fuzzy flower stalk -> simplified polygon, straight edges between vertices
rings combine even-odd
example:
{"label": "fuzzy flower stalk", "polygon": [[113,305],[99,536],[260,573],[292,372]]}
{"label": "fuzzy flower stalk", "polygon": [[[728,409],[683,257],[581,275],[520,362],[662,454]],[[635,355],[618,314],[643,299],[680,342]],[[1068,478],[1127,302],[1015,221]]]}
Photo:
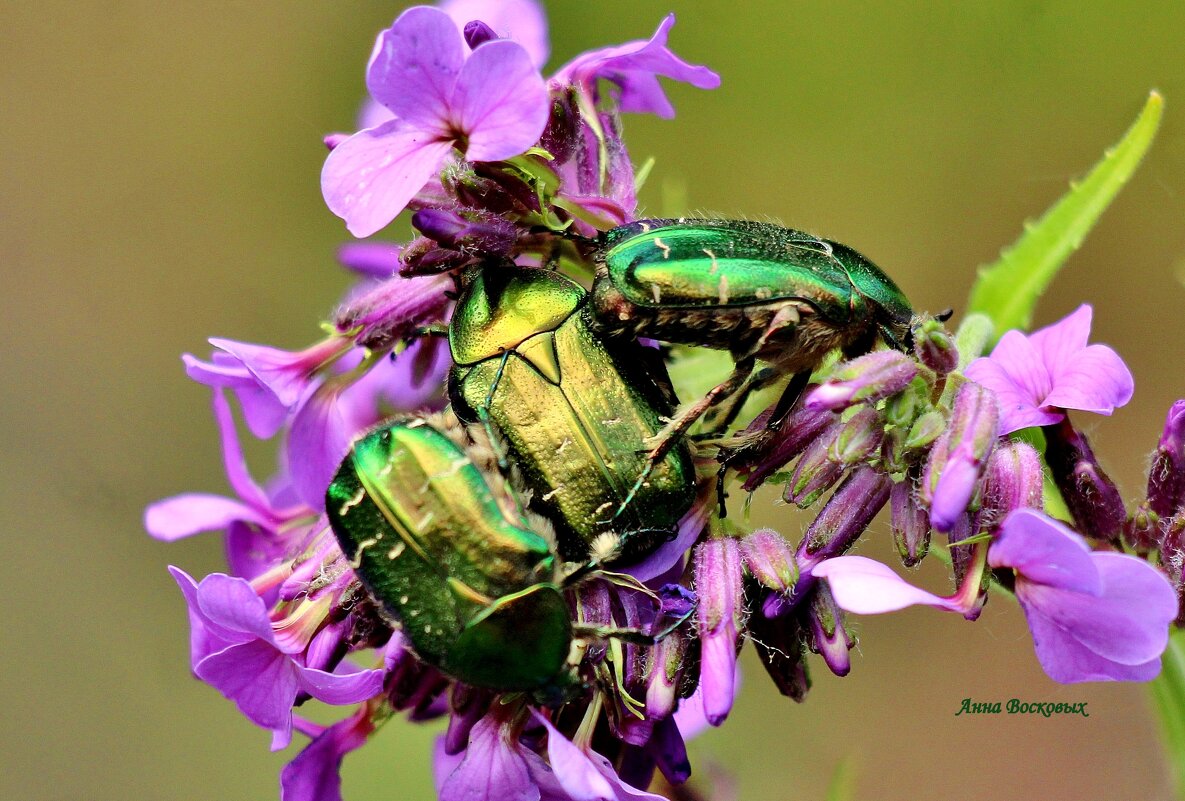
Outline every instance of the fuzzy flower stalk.
{"label": "fuzzy flower stalk", "polygon": [[[184,493],[148,506],[144,527],[161,541],[219,531],[228,568],[200,578],[170,567],[189,614],[192,671],[268,733],[273,750],[308,739],[279,777],[283,801],[340,801],[340,763],[391,719],[444,722],[433,765],[442,801],[663,799],[650,788],[694,782],[685,740],[728,719],[740,682],[738,654],[750,639],[779,692],[801,702],[810,688],[809,653],[840,677],[854,669],[848,614],[873,614],[920,603],[978,618],[993,580],[1013,590],[1030,624],[1041,664],[1055,681],[1146,680],[1155,675],[1185,581],[1185,400],[1172,408],[1155,455],[1146,498],[1130,512],[1067,409],[1109,414],[1132,397],[1132,376],[1111,348],[1089,344],[1090,306],[1033,335],[1009,331],[989,357],[971,360],[939,320],[913,312],[888,278],[869,296],[836,283],[880,271],[847,247],[774,226],[723,221],[639,220],[634,162],[623,138],[623,114],[675,116],[663,80],[712,90],[720,77],[671,50],[672,14],[648,38],[587,52],[545,75],[549,49],[544,12],[534,0],[449,0],[405,10],[377,38],[363,79],[369,96],[353,133],[329,133],[320,183],[327,206],[355,237],[372,237],[403,216],[416,233],[409,241],[350,241],[337,258],[357,279],[310,345],[297,351],[215,337],[209,357],[183,355],[187,376],[210,389],[230,493]],[[894,544],[907,567],[939,549],[949,552],[954,592],[941,596],[910,586],[887,567],[851,554],[886,506]],[[726,517],[728,491],[751,492],[767,482],[815,517],[796,544],[770,529],[747,532]],[[688,393],[667,371],[680,361],[654,340],[731,350],[736,370],[704,395]],[[784,297],[729,270],[769,255],[769,236],[813,278]],[[241,432],[275,443],[278,472],[260,482],[246,469]],[[781,400],[750,420],[742,403],[752,390],[783,385]],[[1047,472],[1069,511],[1062,522],[1041,511]],[[315,702],[342,709],[329,725],[312,722],[299,709]],[[639,294],[605,286],[647,274]],[[1040,450],[1016,432],[1037,427],[1045,434]],[[1157,565],[1120,551],[1125,542]]]}

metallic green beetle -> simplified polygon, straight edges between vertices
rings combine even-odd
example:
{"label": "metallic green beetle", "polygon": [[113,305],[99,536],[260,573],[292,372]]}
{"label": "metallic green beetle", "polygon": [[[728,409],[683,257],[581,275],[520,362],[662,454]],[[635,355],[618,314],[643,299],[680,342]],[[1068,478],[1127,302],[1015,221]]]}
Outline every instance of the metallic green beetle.
{"label": "metallic green beetle", "polygon": [[492,428],[507,450],[506,461],[520,470],[523,481],[533,494],[531,506],[555,524],[559,551],[567,561],[587,559],[597,537],[608,533],[619,539],[621,563],[633,562],[670,537],[695,497],[695,473],[687,443],[680,443],[653,463],[646,482],[635,490],[636,503],[623,510],[623,504],[647,466],[645,440],[659,431],[673,408],[662,386],[666,377],[657,352],[630,341],[606,341],[591,330],[586,291],[576,283],[550,270],[487,265],[469,275],[450,322],[449,339],[455,366],[449,378],[453,411],[465,422],[479,421]]}
{"label": "metallic green beetle", "polygon": [[578,681],[568,661],[574,634],[572,617],[562,592],[561,569],[546,523],[521,510],[489,454],[467,443],[465,431],[451,414],[387,423],[356,441],[327,490],[327,513],[331,527],[361,581],[389,623],[400,627],[420,659],[464,683],[504,692],[533,691],[544,696],[562,695]]}
{"label": "metallic green beetle", "polygon": [[[884,272],[848,246],[768,223],[702,219],[655,219],[638,221],[604,232],[596,246],[597,275],[592,291],[596,331],[609,336],[643,336],[678,343],[730,350],[736,366],[731,376],[682,413],[662,433],[649,458],[657,460],[709,408],[733,396],[731,415],[750,391],[783,375],[794,375],[770,423],[776,428],[804,387],[810,374],[828,353],[839,348],[849,357],[872,349],[878,338],[901,351],[909,347],[912,309],[906,297]],[[752,373],[757,359],[770,362],[770,369]]]}

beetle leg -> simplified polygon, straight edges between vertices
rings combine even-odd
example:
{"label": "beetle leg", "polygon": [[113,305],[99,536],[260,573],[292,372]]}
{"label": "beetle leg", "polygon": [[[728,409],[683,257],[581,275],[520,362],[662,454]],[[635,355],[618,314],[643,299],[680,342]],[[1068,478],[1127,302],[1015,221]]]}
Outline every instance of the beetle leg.
{"label": "beetle leg", "polygon": [[600,626],[588,624],[573,623],[573,636],[587,639],[598,640],[607,640],[614,639],[636,645],[645,646],[655,645],[656,637],[634,628],[621,628],[609,626]]}

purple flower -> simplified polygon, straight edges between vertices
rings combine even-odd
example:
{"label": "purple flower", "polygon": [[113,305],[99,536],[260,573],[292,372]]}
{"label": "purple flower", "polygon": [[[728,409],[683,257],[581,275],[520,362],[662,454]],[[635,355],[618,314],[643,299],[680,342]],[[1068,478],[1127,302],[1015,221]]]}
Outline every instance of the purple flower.
{"label": "purple flower", "polygon": [[546,124],[550,106],[544,82],[526,48],[511,40],[491,40],[470,51],[456,23],[442,10],[423,6],[408,9],[378,38],[367,72],[367,85],[372,97],[391,111],[395,118],[355,134],[332,149],[322,171],[322,188],[326,202],[356,236],[368,236],[387,225],[438,170],[455,146],[472,161],[496,161],[522,154],[538,140]]}
{"label": "purple flower", "polygon": [[658,75],[686,83],[701,89],[714,89],[720,85],[720,77],[707,67],[687,64],[666,47],[668,34],[675,21],[675,14],[667,14],[649,41],[637,40],[620,45],[587,52],[577,57],[559,69],[550,81],[553,87],[574,86],[591,108],[596,105],[598,80],[604,79],[616,85],[620,91],[619,102],[622,111],[633,113],[651,113],[664,118],[674,117],[674,109],[658,81]]}
{"label": "purple flower", "polygon": [[350,340],[340,337],[330,337],[304,350],[295,352],[213,337],[208,341],[218,349],[207,363],[187,353],[182,356],[188,376],[202,385],[231,388],[238,398],[249,429],[256,437],[269,438],[278,431],[307,390],[315,381],[315,374],[350,348]]}
{"label": "purple flower", "polygon": [[[1061,683],[1110,680],[1148,681],[1160,672],[1160,657],[1168,642],[1168,626],[1177,614],[1177,597],[1165,576],[1141,559],[1118,553],[1090,551],[1084,539],[1060,523],[1033,509],[1020,509],[1009,515],[988,552],[988,563],[995,568],[1012,568],[1016,573],[1015,590],[1032,632],[1039,662],[1050,677]],[[920,603],[966,614],[967,597],[939,597],[907,583],[885,565],[862,557],[848,556],[829,560],[815,568],[814,575],[827,579],[839,607],[856,614],[878,614]]]}
{"label": "purple flower", "polygon": [[[554,782],[551,772],[542,758],[521,745],[510,728],[501,721],[496,710],[481,719],[472,729],[464,756],[439,784],[439,801],[540,801],[538,777],[547,777]],[[438,762],[450,762],[445,755]]]}
{"label": "purple flower", "polygon": [[379,694],[382,684],[383,670],[357,670],[350,672],[332,673],[305,667],[296,657],[309,643],[298,638],[279,640],[264,602],[246,580],[214,573],[198,583],[181,569],[169,568],[187,600],[191,624],[191,660],[194,673],[235,703],[247,718],[258,725],[273,731],[273,751],[285,747],[291,739],[293,702],[302,691],[326,703],[342,705],[355,703]]}
{"label": "purple flower", "polygon": [[1092,306],[1085,304],[1063,320],[1028,335],[1014,330],[1005,333],[989,357],[976,359],[966,370],[967,377],[995,392],[1000,410],[1000,434],[1004,435],[1026,427],[1048,425],[1062,421],[1068,408],[1108,415],[1131,399],[1134,387],[1132,375],[1120,357],[1108,345],[1087,345],[1091,326]]}
{"label": "purple flower", "polygon": [[1185,501],[1185,400],[1178,400],[1172,404],[1167,415],[1163,431],[1149,469],[1147,495],[1150,508],[1157,514],[1164,517],[1173,515]]}
{"label": "purple flower", "polygon": [[1008,516],[987,555],[991,567],[1013,569],[1016,573],[1016,595],[1028,620],[1040,663],[1049,676],[1060,683],[1111,680],[1147,681],[1159,674],[1161,655],[1168,643],[1168,626],[1177,614],[1177,598],[1165,576],[1141,559],[1117,553],[1091,551],[1083,538],[1059,522],[1031,509],[1021,509]]}
{"label": "purple flower", "polygon": [[498,37],[514,40],[528,53],[531,63],[539,70],[546,64],[550,52],[546,17],[540,4],[531,0],[446,0],[438,5],[439,9],[447,14],[462,31],[470,21],[480,21],[489,27]]}
{"label": "purple flower", "polygon": [[807,409],[839,411],[857,403],[873,403],[904,390],[918,373],[918,363],[906,355],[894,350],[881,350],[856,358],[837,367],[825,381],[805,397],[804,405]]}

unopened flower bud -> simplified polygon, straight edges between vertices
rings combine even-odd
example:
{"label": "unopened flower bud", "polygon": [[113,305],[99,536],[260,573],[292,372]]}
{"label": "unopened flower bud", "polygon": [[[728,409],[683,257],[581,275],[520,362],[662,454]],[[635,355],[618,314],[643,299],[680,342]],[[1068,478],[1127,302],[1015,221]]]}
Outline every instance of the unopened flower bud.
{"label": "unopened flower bud", "polygon": [[797,614],[788,614],[781,617],[771,618],[754,614],[749,624],[751,635],[757,654],[775,685],[782,694],[798,702],[804,701],[810,687],[810,681],[805,660],[807,647],[806,638],[810,635],[802,628]]}
{"label": "unopened flower bud", "polygon": [[855,640],[849,636],[844,625],[841,612],[825,582],[820,582],[813,593],[808,611],[811,633],[808,645],[812,651],[821,655],[831,671],[838,676],[846,676],[850,671],[851,664],[849,652],[855,645]]}
{"label": "unopened flower bud", "polygon": [[862,466],[853,471],[838,488],[808,528],[797,554],[800,566],[808,559],[812,565],[823,559],[842,554],[853,544],[888,500],[892,482],[889,477],[868,466]]}
{"label": "unopened flower bud", "polygon": [[499,38],[496,32],[487,24],[479,20],[473,20],[466,23],[463,30],[463,34],[466,42],[472,51],[481,45],[488,41],[495,40]]}
{"label": "unopened flower bud", "polygon": [[852,465],[864,461],[880,447],[884,434],[884,421],[879,411],[873,407],[868,406],[860,409],[850,418],[842,423],[831,450],[832,458],[844,465]]}
{"label": "unopened flower bud", "polygon": [[941,413],[935,410],[931,410],[922,414],[912,423],[902,447],[907,451],[923,449],[936,440],[948,426],[948,422]]}
{"label": "unopened flower bud", "polygon": [[1164,518],[1175,514],[1185,501],[1185,400],[1177,400],[1170,408],[1148,475],[1148,498],[1150,509]]}
{"label": "unopened flower bud", "polygon": [[[839,420],[836,414],[826,410],[809,410],[799,406],[786,419],[764,453],[755,461],[742,488],[748,492],[755,490],[766,478],[799,455],[830,425]],[[757,418],[745,433],[757,433],[768,420],[769,414]]]}
{"label": "unopened flower bud", "polygon": [[928,553],[930,541],[930,525],[928,513],[914,495],[912,481],[908,479],[893,485],[890,495],[891,527],[894,542],[904,565],[911,567],[917,565]]}
{"label": "unopened flower bud", "polygon": [[958,352],[952,335],[941,322],[933,318],[922,318],[915,323],[912,329],[915,354],[921,362],[940,375],[944,375],[954,370],[958,364]]}
{"label": "unopened flower bud", "polygon": [[356,344],[374,350],[389,348],[400,341],[416,335],[422,326],[441,321],[450,302],[448,295],[453,289],[453,281],[445,276],[426,276],[406,277],[397,275],[387,279],[347,303],[335,316],[334,324],[339,333],[353,336]]}
{"label": "unopened flower bud", "polygon": [[689,642],[682,630],[676,630],[658,641],[649,651],[646,684],[646,714],[648,718],[661,719],[669,716],[674,712],[678,703],[679,695]]}
{"label": "unopened flower bud", "polygon": [[461,753],[468,747],[469,735],[473,727],[488,711],[492,698],[488,691],[459,683],[454,683],[450,699],[450,716],[447,730],[444,739],[444,752],[452,756]]}
{"label": "unopened flower bud", "polygon": [[349,243],[340,247],[337,253],[337,260],[349,270],[364,276],[378,278],[390,278],[399,271],[401,264],[401,247],[393,243],[372,241]]}
{"label": "unopened flower bud", "polygon": [[735,676],[739,634],[745,623],[746,612],[742,587],[742,569],[739,546],[735,539],[725,537],[710,540],[697,547],[694,559],[695,590],[698,597],[697,619],[701,653],[700,683],[705,715],[710,725],[721,726],[731,709],[735,692]]}
{"label": "unopened flower bud", "polygon": [[1025,442],[1005,441],[995,449],[989,459],[985,474],[981,504],[978,519],[978,527],[985,530],[995,528],[1010,512],[1020,508],[1042,508],[1044,478],[1040,458],[1036,450]]}
{"label": "unopened flower bud", "polygon": [[1149,503],[1145,501],[1139,505],[1125,523],[1124,534],[1124,541],[1132,548],[1140,554],[1146,554],[1158,548],[1161,534],[1160,527],[1160,516],[1150,509]]}
{"label": "unopened flower bud", "polygon": [[846,466],[832,455],[832,450],[843,427],[843,423],[837,421],[810,443],[798,461],[791,479],[784,493],[784,499],[788,502],[797,504],[801,508],[806,508],[812,504],[839,479]]}
{"label": "unopened flower bud", "polygon": [[1084,535],[1097,539],[1117,541],[1122,532],[1126,517],[1124,503],[1116,486],[1098,462],[1085,436],[1074,428],[1067,417],[1058,423],[1044,428],[1046,439],[1046,459],[1052,475],[1073,517],[1077,530]]}
{"label": "unopened flower bud", "polygon": [[399,274],[405,277],[412,277],[433,275],[453,270],[473,261],[474,256],[460,251],[442,247],[434,240],[427,237],[418,237],[405,246],[400,257],[401,263]]}
{"label": "unopened flower bud", "polygon": [[435,208],[417,210],[412,217],[412,225],[423,234],[446,248],[477,254],[508,255],[516,242],[517,233],[514,225],[491,214],[480,212],[467,212],[463,214]]}
{"label": "unopened flower bud", "polygon": [[886,422],[895,427],[908,429],[921,412],[928,408],[931,387],[922,376],[916,376],[905,389],[888,399],[885,404],[884,411]]}
{"label": "unopened flower bud", "polygon": [[904,354],[895,350],[881,350],[857,358],[836,367],[826,381],[811,392],[804,401],[804,407],[814,409],[841,410],[857,403],[873,403],[905,389],[917,374],[917,363]]}
{"label": "unopened flower bud", "polygon": [[996,443],[998,416],[996,400],[989,390],[968,380],[959,389],[947,428],[934,444],[921,481],[921,498],[929,506],[931,523],[935,530],[948,533],[968,506],[975,494],[988,458]]}
{"label": "unopened flower bud", "polygon": [[766,588],[785,594],[791,591],[798,579],[799,572],[793,548],[778,533],[771,529],[759,529],[740,541],[741,556],[745,566],[754,579]]}

